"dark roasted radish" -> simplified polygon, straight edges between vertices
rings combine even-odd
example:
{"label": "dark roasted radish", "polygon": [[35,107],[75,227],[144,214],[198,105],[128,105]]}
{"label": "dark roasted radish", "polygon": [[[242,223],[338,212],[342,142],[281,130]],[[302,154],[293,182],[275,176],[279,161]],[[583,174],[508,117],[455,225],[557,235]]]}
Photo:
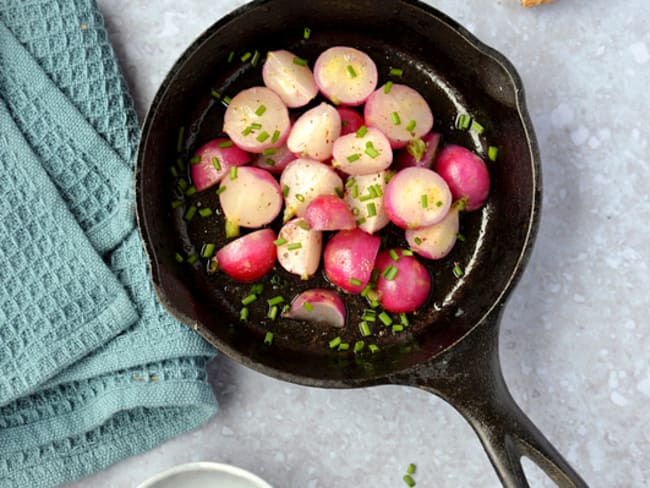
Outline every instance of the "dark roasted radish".
{"label": "dark roasted radish", "polygon": [[401,249],[382,250],[377,257],[376,268],[380,271],[376,287],[382,307],[389,312],[402,313],[414,312],[426,301],[432,286],[431,278],[427,270],[414,256],[404,255]]}
{"label": "dark roasted radish", "polygon": [[294,124],[288,137],[287,144],[289,150],[304,157],[322,161],[329,159],[332,155],[332,148],[335,140],[339,137],[341,130],[341,121],[340,116],[334,107],[324,102],[319,105],[309,110],[300,116]]}
{"label": "dark roasted radish", "polygon": [[323,289],[310,289],[297,296],[292,303],[289,311],[284,316],[289,318],[326,324],[334,327],[341,328],[345,325],[346,312],[344,303],[337,293],[331,290]]}
{"label": "dark roasted radish", "polygon": [[243,236],[227,244],[219,250],[213,258],[216,267],[238,282],[252,282],[260,279],[272,269],[276,261],[276,247],[274,243],[276,236],[274,231],[270,229],[262,229]]}
{"label": "dark roasted radish", "polygon": [[322,248],[322,232],[311,230],[308,223],[303,219],[295,219],[283,225],[279,233],[276,241],[278,261],[285,270],[293,274],[300,276],[301,279],[306,280],[316,272],[319,266]]}
{"label": "dark roasted radish", "polygon": [[441,150],[434,164],[434,168],[448,184],[454,199],[465,199],[465,211],[476,210],[483,206],[488,197],[490,188],[490,176],[486,165],[480,157],[464,147],[456,145],[448,145]]}
{"label": "dark roasted radish", "polygon": [[382,132],[374,128],[369,128],[339,137],[335,142],[333,148],[333,157],[332,166],[350,175],[364,175],[379,172],[389,167],[393,159],[393,153],[389,142]]}
{"label": "dark roasted radish", "polygon": [[354,48],[337,46],[324,51],[317,59],[314,68],[314,78],[322,94],[337,105],[357,106],[365,102],[368,97],[376,88],[378,76],[375,63],[368,55]]}
{"label": "dark roasted radish", "polygon": [[318,92],[318,88],[316,84],[312,73],[310,69],[303,60],[287,50],[269,51],[262,70],[264,84],[278,95],[288,107],[295,108],[304,106],[316,96]]}
{"label": "dark roasted radish", "polygon": [[304,214],[304,218],[313,230],[328,231],[351,229],[356,228],[355,218],[347,203],[337,196],[331,195],[319,195],[308,205]]}
{"label": "dark roasted radish", "polygon": [[206,143],[197,150],[194,156],[190,161],[191,165],[191,173],[192,181],[198,192],[216,185],[223,177],[229,173],[231,167],[244,165],[251,161],[251,157],[249,154],[233,144],[226,138],[217,138]]}
{"label": "dark roasted radish", "polygon": [[324,253],[324,267],[327,278],[334,284],[351,293],[360,293],[369,282],[375,265],[375,260],[381,243],[381,239],[358,229],[340,231],[327,243]]}

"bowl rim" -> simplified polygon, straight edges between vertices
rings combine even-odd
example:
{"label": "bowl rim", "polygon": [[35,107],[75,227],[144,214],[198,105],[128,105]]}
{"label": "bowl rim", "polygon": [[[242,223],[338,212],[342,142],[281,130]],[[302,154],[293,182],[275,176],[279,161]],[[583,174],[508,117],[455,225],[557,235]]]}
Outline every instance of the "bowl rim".
{"label": "bowl rim", "polygon": [[224,473],[236,476],[243,480],[249,481],[255,483],[258,488],[274,488],[258,476],[242,468],[229,464],[203,461],[201,462],[194,462],[178,465],[158,473],[139,484],[136,488],[155,488],[156,484],[169,478],[175,475],[187,473],[202,472]]}

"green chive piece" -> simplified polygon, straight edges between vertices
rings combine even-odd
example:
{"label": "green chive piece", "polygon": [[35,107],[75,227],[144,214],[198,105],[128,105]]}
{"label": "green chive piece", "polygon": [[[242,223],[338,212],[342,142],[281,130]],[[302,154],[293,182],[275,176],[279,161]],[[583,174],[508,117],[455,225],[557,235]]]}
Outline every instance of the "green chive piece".
{"label": "green chive piece", "polygon": [[463,234],[459,233],[458,235],[457,233],[457,239],[462,242],[465,242],[466,240],[465,236]]}
{"label": "green chive piece", "polygon": [[369,156],[374,159],[379,156],[380,153],[372,146],[367,146],[365,150],[365,153]]}
{"label": "green chive piece", "polygon": [[198,259],[198,256],[195,254],[193,254],[189,256],[188,257],[186,261],[186,262],[191,265],[195,263]]}
{"label": "green chive piece", "polygon": [[337,187],[336,186],[335,191],[338,197],[342,198],[344,197],[344,193],[342,189]]}
{"label": "green chive piece", "polygon": [[272,159],[271,158],[267,158],[265,161],[265,164],[269,166],[274,166],[276,162]]}
{"label": "green chive piece", "polygon": [[302,244],[299,242],[294,242],[296,243],[292,243],[288,244],[287,249],[290,251],[300,249],[302,248]]}
{"label": "green chive piece", "polygon": [[469,129],[472,122],[472,118],[470,115],[466,114],[459,114],[456,120],[456,128],[461,130],[465,130]]}
{"label": "green chive piece", "polygon": [[337,337],[329,341],[329,347],[332,349],[336,348],[342,343],[342,339],[338,336]]}
{"label": "green chive piece", "polygon": [[264,149],[262,153],[265,156],[273,155],[277,152],[276,148],[271,147],[271,148]]}
{"label": "green chive piece", "polygon": [[222,167],[218,158],[217,157],[213,157],[211,160],[212,164],[217,171],[221,171]]}
{"label": "green chive piece", "polygon": [[384,93],[387,94],[391,91],[391,90],[393,83],[392,81],[389,81],[385,84],[384,89]]}
{"label": "green chive piece", "polygon": [[362,297],[366,297],[371,289],[372,287],[372,285],[371,284],[367,284],[361,292],[360,294]]}
{"label": "green chive piece", "polygon": [[234,166],[230,168],[229,172],[229,176],[230,180],[235,180],[237,177],[238,170],[237,172],[237,166]]}
{"label": "green chive piece", "polygon": [[212,88],[211,93],[212,97],[216,99],[216,100],[220,100],[222,96],[217,90],[213,89]]}
{"label": "green chive piece", "polygon": [[436,202],[436,206],[439,207],[441,207],[443,204],[443,202],[439,200],[439,201]]}
{"label": "green chive piece", "polygon": [[258,130],[262,128],[262,124],[260,123],[252,123],[250,126],[250,128],[254,130]]}
{"label": "green chive piece", "polygon": [[308,62],[307,61],[307,60],[296,56],[296,57],[293,58],[293,63],[300,66],[306,66]]}
{"label": "green chive piece", "polygon": [[407,250],[402,250],[402,255],[405,256],[412,256],[415,254],[409,249],[405,249]]}
{"label": "green chive piece", "polygon": [[303,38],[306,40],[310,38],[311,34],[311,30],[309,27],[305,27],[303,31]]}
{"label": "green chive piece", "polygon": [[178,168],[182,171],[185,171],[186,167],[184,160],[182,158],[178,158],[177,161]]}
{"label": "green chive piece", "polygon": [[408,317],[406,314],[407,313],[401,313],[399,314],[400,322],[404,327],[408,327],[410,324]]}
{"label": "green chive piece", "polygon": [[398,253],[393,249],[392,248],[389,252],[389,254],[392,260],[396,262],[398,262],[400,257]]}
{"label": "green chive piece", "polygon": [[267,317],[272,320],[275,320],[277,316],[279,310],[278,306],[272,306],[269,310]]}
{"label": "green chive piece", "polygon": [[410,120],[406,127],[406,130],[410,132],[411,132],[415,129],[416,125],[416,121],[414,120]]}
{"label": "green chive piece", "polygon": [[394,276],[397,272],[397,268],[396,268],[392,265],[390,265],[386,267],[382,273],[382,276],[387,279],[393,279],[388,277],[392,276],[394,277]]}
{"label": "green chive piece", "polygon": [[346,181],[345,187],[348,188],[352,187],[356,182],[355,178],[353,176]]}
{"label": "green chive piece", "polygon": [[425,210],[428,206],[428,195],[426,194],[422,194],[421,197],[421,202],[422,208],[425,208]]}
{"label": "green chive piece", "polygon": [[186,197],[187,196],[190,196],[196,193],[197,191],[195,186],[194,185],[190,185],[185,192]]}
{"label": "green chive piece", "polygon": [[399,125],[401,124],[401,120],[398,113],[396,112],[392,112],[391,116],[393,124],[395,125]]}
{"label": "green chive piece", "polygon": [[380,196],[376,187],[376,185],[370,185],[372,186],[368,187],[369,195],[370,193],[371,198],[376,198]]}
{"label": "green chive piece", "polygon": [[306,301],[304,302],[303,303],[303,308],[309,312],[313,311],[313,306],[310,302]]}
{"label": "green chive piece", "polygon": [[269,306],[275,306],[280,304],[284,302],[285,300],[283,296],[278,295],[268,300],[267,301]]}
{"label": "green chive piece", "polygon": [[233,142],[230,140],[226,140],[228,141],[223,141],[218,144],[218,147],[221,148],[229,148],[233,146]]}
{"label": "green chive piece", "polygon": [[261,105],[256,109],[255,113],[257,116],[261,116],[265,113],[266,109],[267,108],[263,105]]}
{"label": "green chive piece", "polygon": [[350,343],[341,343],[338,347],[338,351],[344,351],[349,350],[350,345],[348,344]]}
{"label": "green chive piece", "polygon": [[368,195],[363,195],[358,199],[362,202],[364,202],[372,199],[375,198],[372,194],[366,194]]}
{"label": "green chive piece", "polygon": [[305,201],[305,197],[301,194],[296,194],[295,197],[298,201],[303,202]]}
{"label": "green chive piece", "polygon": [[377,215],[377,213],[375,203],[371,202],[372,203],[367,204],[368,217],[373,217]]}
{"label": "green chive piece", "polygon": [[264,338],[264,344],[268,346],[272,345],[274,336],[273,332],[267,331]]}
{"label": "green chive piece", "polygon": [[247,320],[249,315],[249,311],[247,307],[243,307],[240,311],[240,321],[245,321]]}
{"label": "green chive piece", "polygon": [[372,332],[368,323],[364,321],[361,321],[359,325],[360,333],[361,331],[362,336],[366,337],[371,336]]}
{"label": "green chive piece", "polygon": [[251,52],[247,52],[243,54],[240,59],[241,59],[242,62],[246,62],[247,60],[251,58],[252,54]]}
{"label": "green chive piece", "polygon": [[177,208],[183,205],[183,201],[181,200],[176,200],[172,201],[171,205],[173,209]]}
{"label": "green chive piece", "polygon": [[256,294],[249,294],[241,300],[242,305],[246,305],[245,306],[250,304],[257,300],[257,298],[258,298]]}
{"label": "green chive piece", "polygon": [[195,164],[197,164],[201,162],[201,157],[197,155],[198,156],[195,156],[190,159],[190,163],[194,165]]}
{"label": "green chive piece", "polygon": [[225,185],[221,185],[216,192],[217,195],[219,195],[223,193],[226,189],[227,187]]}
{"label": "green chive piece", "polygon": [[498,156],[498,147],[494,146],[489,146],[488,151],[488,156],[489,160],[494,162],[497,160]]}
{"label": "green chive piece", "polygon": [[414,242],[418,245],[422,244],[422,239],[416,236],[414,240]]}
{"label": "green chive piece", "polygon": [[358,198],[358,191],[359,193],[358,185],[355,184],[352,188],[352,197],[354,198]]}
{"label": "green chive piece", "polygon": [[351,78],[355,78],[357,75],[352,65],[347,65],[346,70],[348,74]]}
{"label": "green chive piece", "polygon": [[393,322],[391,317],[384,311],[378,315],[379,320],[386,326],[390,326]]}
{"label": "green chive piece", "polygon": [[415,473],[416,469],[416,465],[412,463],[407,467],[407,474],[411,475]]}
{"label": "green chive piece", "polygon": [[263,291],[264,289],[264,285],[261,283],[257,283],[253,285],[250,290],[250,294],[254,294],[259,296]]}
{"label": "green chive piece", "polygon": [[213,210],[210,208],[202,208],[198,212],[201,217],[205,218],[210,216],[213,215]]}
{"label": "green chive piece", "polygon": [[201,256],[204,258],[210,258],[214,254],[215,248],[215,244],[211,243],[206,243],[203,247],[201,251]]}
{"label": "green chive piece", "polygon": [[373,184],[375,185],[371,185],[371,191],[376,194],[377,197],[381,197],[383,196],[383,192],[381,186],[378,184]]}
{"label": "green chive piece", "polygon": [[354,286],[361,286],[362,282],[359,279],[355,278],[350,278],[348,283]]}
{"label": "green chive piece", "polygon": [[232,101],[231,97],[227,96],[225,96],[222,98],[222,102],[227,108],[231,102]]}
{"label": "green chive piece", "polygon": [[401,332],[404,330],[404,326],[400,324],[396,324],[392,326],[392,332],[395,333]]}
{"label": "green chive piece", "polygon": [[389,74],[391,76],[393,76],[402,77],[403,73],[403,69],[399,68],[391,68]]}
{"label": "green chive piece", "polygon": [[360,159],[361,155],[359,154],[353,154],[347,157],[347,161],[351,163]]}
{"label": "green chive piece", "polygon": [[276,246],[280,246],[286,244],[287,242],[288,241],[284,238],[279,238],[274,241],[273,241]]}
{"label": "green chive piece", "polygon": [[177,143],[177,152],[179,153],[182,151],[183,147],[185,129],[184,125],[179,128]]}
{"label": "green chive piece", "polygon": [[274,144],[278,141],[280,136],[280,132],[279,130],[275,130],[272,137],[271,142]]}
{"label": "green chive piece", "polygon": [[178,174],[176,167],[172,166],[170,169],[170,171],[173,177],[175,178],[179,175]]}
{"label": "green chive piece", "polygon": [[354,345],[353,351],[356,353],[362,351],[365,345],[364,341],[362,340],[358,340]]}
{"label": "green chive piece", "polygon": [[284,184],[282,188],[282,193],[284,197],[287,197],[288,194],[290,189],[288,185]]}
{"label": "green chive piece", "polygon": [[308,222],[304,220],[301,220],[297,222],[296,225],[302,229],[307,231],[311,229],[311,228]]}
{"label": "green chive piece", "polygon": [[364,125],[362,125],[356,132],[356,136],[359,138],[361,138],[365,136],[367,134],[368,130],[366,126]]}
{"label": "green chive piece", "polygon": [[485,130],[484,126],[475,120],[473,120],[470,129],[479,135],[483,134]]}
{"label": "green chive piece", "polygon": [[463,270],[458,262],[454,263],[453,273],[456,278],[459,278],[463,276],[464,275],[464,271]]}
{"label": "green chive piece", "polygon": [[227,61],[228,63],[232,62],[233,58],[234,58],[235,52],[233,51],[232,50],[229,54]]}
{"label": "green chive piece", "polygon": [[361,218],[356,220],[356,225],[359,226],[365,223],[368,220],[364,217]]}
{"label": "green chive piece", "polygon": [[378,308],[380,304],[380,302],[379,301],[375,299],[370,302],[370,306],[373,308]]}
{"label": "green chive piece", "polygon": [[[362,320],[368,322],[376,322],[376,315],[372,314],[367,314],[362,316]],[[374,310],[373,311],[374,313]]]}
{"label": "green chive piece", "polygon": [[413,487],[417,484],[409,474],[407,474],[403,476],[404,483],[405,482],[409,487]]}
{"label": "green chive piece", "polygon": [[249,135],[253,130],[254,129],[250,126],[248,126],[243,130],[242,130],[241,134],[245,136]]}
{"label": "green chive piece", "polygon": [[380,348],[375,344],[370,344],[368,347],[370,351],[374,354],[380,351]]}
{"label": "green chive piece", "polygon": [[387,171],[385,176],[384,179],[385,183],[388,184],[392,178],[393,178],[396,173],[393,171]]}
{"label": "green chive piece", "polygon": [[356,207],[354,207],[351,209],[353,216],[355,216],[356,217],[360,215],[360,209]]}
{"label": "green chive piece", "polygon": [[267,131],[264,131],[260,133],[256,138],[257,141],[262,143],[267,140],[270,136]]}
{"label": "green chive piece", "polygon": [[250,63],[253,67],[256,67],[259,61],[261,56],[259,51],[257,50],[255,50],[251,60]]}
{"label": "green chive piece", "polygon": [[184,258],[183,257],[180,253],[176,252],[174,256],[176,261],[179,263],[183,263],[184,262]]}
{"label": "green chive piece", "polygon": [[188,222],[190,222],[194,217],[197,211],[197,207],[193,205],[189,207],[184,216],[184,220]]}

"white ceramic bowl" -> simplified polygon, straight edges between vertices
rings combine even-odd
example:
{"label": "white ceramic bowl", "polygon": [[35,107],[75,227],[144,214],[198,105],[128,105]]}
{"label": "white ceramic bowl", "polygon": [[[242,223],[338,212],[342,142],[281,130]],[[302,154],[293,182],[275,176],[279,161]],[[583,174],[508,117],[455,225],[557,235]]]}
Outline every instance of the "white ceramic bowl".
{"label": "white ceramic bowl", "polygon": [[230,465],[208,462],[196,462],[177,466],[156,475],[140,484],[137,488],[273,488],[269,484],[255,475],[243,469]]}

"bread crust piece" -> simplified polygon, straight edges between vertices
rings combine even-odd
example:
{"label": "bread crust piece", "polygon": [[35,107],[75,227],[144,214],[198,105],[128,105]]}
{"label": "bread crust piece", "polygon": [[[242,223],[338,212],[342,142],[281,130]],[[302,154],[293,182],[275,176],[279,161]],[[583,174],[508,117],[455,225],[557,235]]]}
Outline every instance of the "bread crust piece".
{"label": "bread crust piece", "polygon": [[555,0],[521,0],[521,2],[522,6],[527,7],[533,7],[553,2]]}

